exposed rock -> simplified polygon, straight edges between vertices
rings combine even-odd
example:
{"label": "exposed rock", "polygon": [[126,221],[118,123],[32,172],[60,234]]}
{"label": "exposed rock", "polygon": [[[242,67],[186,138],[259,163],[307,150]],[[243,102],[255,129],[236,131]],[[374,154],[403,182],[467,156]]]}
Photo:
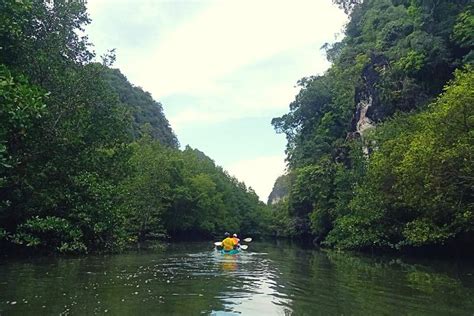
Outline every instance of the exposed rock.
{"label": "exposed rock", "polygon": [[[362,84],[356,88],[355,98],[356,108],[352,121],[352,131],[346,136],[351,139],[361,137],[363,137],[364,132],[374,127],[377,121],[381,120],[384,116],[383,108],[379,101],[376,85],[379,79],[379,70],[388,66],[388,61],[386,57],[382,55],[372,55],[370,58],[370,63],[363,68],[362,75]],[[366,152],[367,148],[364,149]]]}
{"label": "exposed rock", "polygon": [[268,198],[268,200],[267,204],[270,205],[276,204],[287,196],[289,192],[290,182],[290,176],[291,175],[287,174],[279,177],[275,180],[274,186]]}
{"label": "exposed rock", "polygon": [[361,100],[361,101],[358,105],[359,114],[359,118],[356,125],[356,131],[361,135],[363,135],[363,132],[375,126],[375,125],[371,119],[367,116],[368,109],[372,106],[372,98],[370,95],[367,100]]}

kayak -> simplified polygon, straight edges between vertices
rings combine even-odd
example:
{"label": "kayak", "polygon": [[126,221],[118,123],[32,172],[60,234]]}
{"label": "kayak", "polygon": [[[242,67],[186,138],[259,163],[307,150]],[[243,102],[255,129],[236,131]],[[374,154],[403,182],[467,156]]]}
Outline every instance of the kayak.
{"label": "kayak", "polygon": [[221,254],[234,255],[240,253],[240,249],[233,249],[228,251],[221,249],[220,252]]}
{"label": "kayak", "polygon": [[237,254],[241,252],[241,248],[240,247],[236,249],[229,250],[225,250],[221,247],[223,246],[216,246],[216,250],[220,253],[226,255],[233,255]]}

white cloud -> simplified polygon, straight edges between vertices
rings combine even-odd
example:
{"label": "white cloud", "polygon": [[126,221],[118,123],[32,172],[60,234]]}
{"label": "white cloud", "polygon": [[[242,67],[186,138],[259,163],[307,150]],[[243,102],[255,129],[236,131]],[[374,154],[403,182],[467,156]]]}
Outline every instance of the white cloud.
{"label": "white cloud", "polygon": [[282,52],[306,47],[313,42],[320,46],[326,41],[331,41],[335,33],[339,31],[346,16],[328,1],[243,1],[223,1],[215,2],[193,18],[170,32],[161,35],[155,46],[147,49],[140,58],[135,59],[132,64],[126,65],[127,71],[135,82],[149,90],[158,98],[171,94],[184,92],[202,95],[218,91],[221,79],[242,67],[268,58]]}
{"label": "white cloud", "polygon": [[232,175],[241,181],[245,181],[246,185],[252,187],[259,197],[261,201],[266,202],[275,182],[276,178],[284,173],[285,169],[284,155],[276,155],[272,156],[265,156],[247,160],[238,161],[224,168]]}
{"label": "white cloud", "polygon": [[212,111],[193,107],[189,107],[181,111],[175,115],[171,116],[169,120],[174,128],[178,131],[182,126],[186,126],[191,123],[196,124],[209,124],[221,122],[231,119],[232,115],[229,113]]}
{"label": "white cloud", "polygon": [[[293,86],[300,77],[323,72],[329,65],[318,48],[326,41],[332,41],[346,19],[345,15],[328,0],[304,0],[282,1],[259,0],[223,1],[88,0],[88,6],[93,22],[90,28],[92,41],[95,41],[100,55],[105,49],[117,47],[117,66],[125,73],[131,82],[151,92],[155,99],[163,101],[169,96],[185,94],[200,99],[192,105],[192,109],[187,108],[188,104],[169,104],[163,102],[173,128],[178,129],[180,125],[190,123],[213,122],[248,116],[268,115],[270,109],[275,109],[280,113],[287,108],[297,92]],[[282,63],[269,64],[251,71],[244,69],[250,65],[255,65],[285,53],[289,57]]]}
{"label": "white cloud", "polygon": [[[286,112],[289,104],[294,98],[299,89],[293,87],[290,85],[282,84],[280,85],[272,85],[264,89],[260,88],[257,90],[241,90],[236,94],[231,90],[224,92],[205,98],[196,98],[193,104],[182,108],[168,117],[171,124],[176,131],[191,124],[198,125],[218,123],[237,119],[257,117],[272,117],[277,114]],[[167,103],[165,98],[164,104]]]}

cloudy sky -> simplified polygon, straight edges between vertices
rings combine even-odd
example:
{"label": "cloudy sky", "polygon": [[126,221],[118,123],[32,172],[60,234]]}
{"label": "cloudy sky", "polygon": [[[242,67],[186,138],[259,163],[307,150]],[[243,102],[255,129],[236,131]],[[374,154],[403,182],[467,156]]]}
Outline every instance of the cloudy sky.
{"label": "cloudy sky", "polygon": [[241,0],[237,1],[225,0],[214,1],[206,0],[88,0],[88,8],[92,23],[86,28],[98,56],[112,48],[116,48],[117,60],[114,66],[120,69],[132,83],[150,92],[156,100],[163,104],[165,114],[183,147],[187,144],[204,152],[218,164],[256,191],[262,201],[266,201],[275,180],[285,169],[285,137],[275,133],[270,123],[272,118],[280,116],[288,111],[288,106],[298,91],[295,87],[297,80],[305,76],[323,73],[329,66],[320,47],[327,42],[334,42],[342,31],[347,16],[328,0]]}

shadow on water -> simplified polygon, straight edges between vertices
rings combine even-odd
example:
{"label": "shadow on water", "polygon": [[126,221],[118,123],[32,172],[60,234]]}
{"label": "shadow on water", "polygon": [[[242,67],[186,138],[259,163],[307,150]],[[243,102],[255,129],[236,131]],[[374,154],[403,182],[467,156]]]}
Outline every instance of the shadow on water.
{"label": "shadow on water", "polygon": [[443,261],[414,259],[404,260],[391,257],[373,257],[303,248],[295,244],[280,241],[272,243],[264,242],[252,243],[247,251],[233,256],[220,254],[212,249],[212,243],[175,243],[161,250],[133,252],[118,255],[71,258],[57,258],[39,257],[32,259],[11,259],[0,261],[0,315],[49,315],[53,314],[90,315],[96,314],[129,315],[316,315],[337,314],[341,315],[370,314],[398,315],[403,314],[430,315],[472,315],[474,308],[474,266],[468,262]]}

